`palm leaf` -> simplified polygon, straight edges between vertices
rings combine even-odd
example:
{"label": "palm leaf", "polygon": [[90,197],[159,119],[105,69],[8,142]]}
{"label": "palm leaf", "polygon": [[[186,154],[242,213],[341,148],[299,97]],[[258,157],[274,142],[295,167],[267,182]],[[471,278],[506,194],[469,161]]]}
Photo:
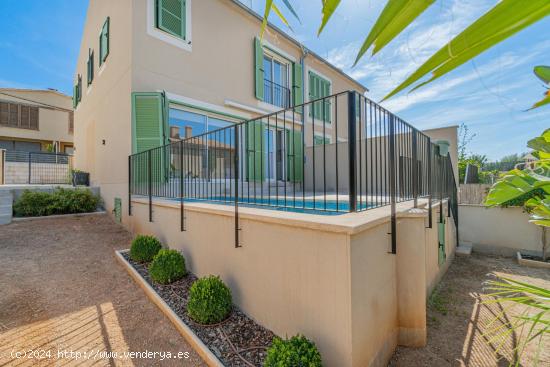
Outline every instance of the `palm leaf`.
{"label": "palm leaf", "polygon": [[273,4],[272,2],[272,9],[279,17],[284,24],[292,30],[292,29],[288,22],[284,16],[274,2]]}
{"label": "palm leaf", "polygon": [[532,110],[545,105],[550,104],[550,90],[545,93],[545,97],[541,100],[534,104],[529,110]]}
{"label": "palm leaf", "polygon": [[322,21],[320,26],[318,30],[318,35],[320,35],[324,28],[336,9],[339,5],[341,0],[322,0],[323,4],[322,13]]}
{"label": "palm leaf", "polygon": [[550,85],[550,66],[535,66],[534,71],[535,75],[545,83]]}
{"label": "palm leaf", "polygon": [[420,84],[414,90],[438,78],[475,57],[493,46],[546,16],[550,14],[550,1],[544,0],[519,1],[515,0],[503,0],[438,51],[401,84],[387,95],[383,100],[387,99],[413,84],[432,71],[432,77],[426,82]]}
{"label": "palm leaf", "polygon": [[285,5],[289,11],[293,14],[296,19],[301,23],[301,21],[298,15],[294,9],[289,1],[290,0],[282,0]]}
{"label": "palm leaf", "polygon": [[264,14],[261,28],[260,37],[261,38],[262,38],[266,28],[270,12],[273,7],[272,8],[273,2],[273,0],[266,0]]}
{"label": "palm leaf", "polygon": [[354,66],[374,43],[375,46],[372,53],[374,55],[384,47],[400,33],[415,19],[436,1],[434,0],[389,0],[375,24],[366,38],[356,58]]}

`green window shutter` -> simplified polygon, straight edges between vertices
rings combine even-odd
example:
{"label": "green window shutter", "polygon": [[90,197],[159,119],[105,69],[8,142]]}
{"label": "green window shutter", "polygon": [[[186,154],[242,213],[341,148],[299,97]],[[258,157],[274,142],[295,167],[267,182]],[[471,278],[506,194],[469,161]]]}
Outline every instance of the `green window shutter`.
{"label": "green window shutter", "polygon": [[264,158],[263,149],[265,145],[263,138],[265,134],[265,126],[263,122],[259,121],[246,122],[246,134],[247,160],[248,174],[247,176],[249,181],[264,181],[264,162],[262,161]]}
{"label": "green window shutter", "polygon": [[77,97],[78,99],[77,92],[77,85],[74,85],[73,88],[73,108],[76,108],[77,104]]}
{"label": "green window shutter", "polygon": [[181,39],[186,39],[186,18],[186,4],[185,0],[156,0],[156,23],[158,28]]}
{"label": "green window shutter", "polygon": [[82,95],[82,77],[79,73],[78,77],[77,88],[77,104],[81,101]]}
{"label": "green window shutter", "polygon": [[445,220],[443,220],[443,223],[438,223],[438,261],[439,265],[443,264],[444,263],[446,259],[445,244]]}
{"label": "green window shutter", "polygon": [[101,66],[106,59],[109,54],[110,42],[110,17],[107,17],[107,18],[102,28],[102,29],[99,40],[99,50],[100,48],[99,57],[99,63]]}
{"label": "green window shutter", "polygon": [[303,103],[303,84],[302,86],[303,72],[302,65],[299,63],[293,63],[293,96],[294,106],[299,105]]}
{"label": "green window shutter", "polygon": [[286,149],[287,157],[287,176],[289,181],[294,182],[303,182],[303,152],[302,131],[298,130],[286,130],[286,137],[287,145]]}
{"label": "green window shutter", "polygon": [[[325,123],[330,123],[331,121],[331,103],[330,99],[328,99],[324,101],[323,106],[323,112],[321,117],[324,119]],[[325,97],[330,96],[330,82],[326,81],[327,80],[322,80],[321,84],[322,86],[322,97]]]}
{"label": "green window shutter", "polygon": [[122,203],[121,198],[114,198],[114,211],[113,209],[115,220],[120,223],[121,223],[122,219]]}
{"label": "green window shutter", "polygon": [[356,115],[356,118],[359,118],[361,115],[361,95],[357,93],[353,94],[355,95]]}
{"label": "green window shutter", "polygon": [[256,98],[263,101],[264,99],[264,74],[263,57],[264,59],[263,52],[263,47],[260,40],[257,36],[254,41],[255,68],[255,94]]}
{"label": "green window shutter", "polygon": [[164,145],[164,126],[163,99],[161,93],[133,93],[132,98],[133,118],[132,122],[133,126],[133,153],[137,153]]}
{"label": "green window shutter", "polygon": [[92,84],[94,76],[94,53],[90,48],[89,52],[89,56],[87,64],[87,84],[88,86]]}

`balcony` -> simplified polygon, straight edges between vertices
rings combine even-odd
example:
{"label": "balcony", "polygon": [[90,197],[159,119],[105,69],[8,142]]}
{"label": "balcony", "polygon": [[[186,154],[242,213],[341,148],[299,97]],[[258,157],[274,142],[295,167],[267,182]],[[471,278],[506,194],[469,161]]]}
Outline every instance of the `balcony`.
{"label": "balcony", "polygon": [[270,80],[264,79],[264,100],[265,102],[285,109],[291,107],[291,96],[290,89],[287,88]]}

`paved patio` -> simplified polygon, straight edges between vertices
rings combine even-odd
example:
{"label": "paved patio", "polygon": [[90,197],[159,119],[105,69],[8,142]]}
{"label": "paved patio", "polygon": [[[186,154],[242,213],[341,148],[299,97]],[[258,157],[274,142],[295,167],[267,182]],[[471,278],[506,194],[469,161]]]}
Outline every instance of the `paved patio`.
{"label": "paved patio", "polygon": [[[128,248],[131,240],[131,235],[104,215],[86,217],[47,219],[14,223],[0,228],[0,366],[68,366],[72,365],[125,366],[199,366],[205,365],[172,325],[116,262],[112,250]],[[128,352],[142,353],[131,356]],[[172,353],[168,359],[166,352]]]}

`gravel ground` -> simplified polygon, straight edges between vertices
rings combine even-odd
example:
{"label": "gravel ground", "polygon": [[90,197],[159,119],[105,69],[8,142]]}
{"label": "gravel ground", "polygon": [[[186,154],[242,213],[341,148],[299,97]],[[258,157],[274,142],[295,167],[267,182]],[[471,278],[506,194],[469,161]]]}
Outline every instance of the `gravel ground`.
{"label": "gravel ground", "polygon": [[44,219],[14,223],[0,227],[0,366],[69,366],[73,365],[128,366],[204,366],[205,364],[185,340],[115,260],[114,250],[128,248],[131,240],[131,235],[105,215],[74,218]]}
{"label": "gravel ground", "polygon": [[272,332],[257,324],[238,309],[234,308],[227,319],[216,325],[206,326],[195,323],[187,314],[186,310],[189,291],[192,284],[197,278],[193,274],[189,274],[184,278],[169,285],[163,285],[153,282],[147,269],[147,264],[135,262],[126,254],[122,254],[171,308],[195,333],[225,365],[238,367],[245,366],[262,366],[266,356],[266,350],[270,346],[274,336]]}
{"label": "gravel ground", "polygon": [[[466,366],[487,367],[491,366],[506,367],[514,360],[513,350],[523,338],[520,333],[513,333],[501,338],[494,338],[491,330],[520,314],[525,308],[507,305],[504,309],[495,304],[479,303],[489,298],[485,295],[489,292],[484,289],[484,282],[490,279],[495,279],[493,275],[504,276],[550,289],[550,271],[519,266],[513,259],[472,254],[469,258],[457,257],[430,299],[428,310],[428,342],[425,348],[409,348],[399,347],[390,362],[390,366],[404,366],[409,367],[432,366],[442,367],[451,366]],[[550,337],[544,340],[541,347],[538,366],[550,366]],[[520,361],[520,366],[533,366],[537,349],[532,345],[527,348]],[[498,322],[493,320],[498,316]]]}

